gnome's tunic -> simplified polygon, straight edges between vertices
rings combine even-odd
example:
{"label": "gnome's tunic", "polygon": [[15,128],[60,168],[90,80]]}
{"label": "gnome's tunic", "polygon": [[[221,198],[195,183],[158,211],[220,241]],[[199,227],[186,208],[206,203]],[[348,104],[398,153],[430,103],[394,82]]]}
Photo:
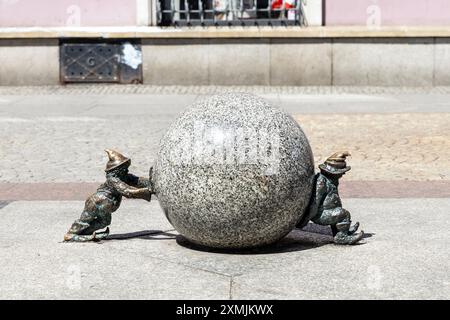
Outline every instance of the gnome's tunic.
{"label": "gnome's tunic", "polygon": [[[149,179],[144,178],[140,178],[131,174],[127,174],[121,179],[111,174],[107,174],[105,183],[100,186],[95,193],[90,196],[85,202],[85,206],[80,218],[73,223],[70,232],[81,235],[90,235],[95,231],[111,224],[111,214],[119,208],[123,196],[130,198],[138,198],[150,201],[151,193]],[[139,188],[145,188],[149,191],[144,192]]]}
{"label": "gnome's tunic", "polygon": [[342,208],[342,203],[338,191],[338,178],[334,182],[326,175],[333,176],[340,176],[351,168],[345,164],[345,158],[350,155],[347,151],[340,153],[336,153],[327,159],[324,164],[319,165],[321,172],[317,173],[314,178],[314,185],[309,205],[306,213],[297,225],[298,228],[303,228],[310,220],[317,224],[326,225],[334,225],[338,223],[347,223],[347,217],[348,211]]}
{"label": "gnome's tunic", "polygon": [[315,179],[315,185],[309,206],[307,210],[307,214],[303,217],[301,221],[297,226],[299,228],[303,228],[310,220],[318,224],[328,225],[329,224],[335,224],[339,222],[340,214],[343,209],[337,186],[328,179],[327,177],[320,173],[317,173]]}

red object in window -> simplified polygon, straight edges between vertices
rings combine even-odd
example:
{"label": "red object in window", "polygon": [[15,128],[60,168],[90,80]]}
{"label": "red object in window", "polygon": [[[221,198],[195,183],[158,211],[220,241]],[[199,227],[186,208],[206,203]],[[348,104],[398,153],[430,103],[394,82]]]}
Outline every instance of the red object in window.
{"label": "red object in window", "polygon": [[[283,6],[283,0],[273,0],[272,3],[271,8],[274,9],[281,9]],[[285,9],[290,9],[295,8],[295,0],[285,0]]]}

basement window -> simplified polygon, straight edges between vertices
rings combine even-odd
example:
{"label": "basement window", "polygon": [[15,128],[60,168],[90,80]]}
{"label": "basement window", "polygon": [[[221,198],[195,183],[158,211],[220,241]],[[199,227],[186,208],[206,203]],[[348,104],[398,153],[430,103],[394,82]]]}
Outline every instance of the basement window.
{"label": "basement window", "polygon": [[163,26],[265,26],[304,25],[303,0],[157,0],[157,15],[158,25]]}

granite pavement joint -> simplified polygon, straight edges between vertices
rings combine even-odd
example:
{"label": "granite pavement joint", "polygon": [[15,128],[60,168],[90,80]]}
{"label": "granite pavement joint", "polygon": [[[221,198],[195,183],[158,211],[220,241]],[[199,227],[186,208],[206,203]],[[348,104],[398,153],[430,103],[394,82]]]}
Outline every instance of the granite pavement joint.
{"label": "granite pavement joint", "polygon": [[[232,274],[229,274],[216,271],[200,267],[185,263],[181,263],[175,260],[166,258],[160,256],[150,255],[148,253],[144,252],[140,252],[130,251],[126,250],[126,248],[117,248],[110,246],[109,245],[108,249],[116,251],[126,251],[130,253],[133,253],[138,255],[147,257],[153,259],[181,266],[186,267],[186,268],[198,271],[205,272],[219,276],[228,278],[232,278]],[[110,241],[112,240],[108,240],[106,241]]]}
{"label": "granite pavement joint", "polygon": [[233,290],[234,276],[230,276],[230,285],[229,296],[229,300],[233,300]]}
{"label": "granite pavement joint", "polygon": [[12,202],[13,201],[6,201],[0,200],[0,210],[2,209]]}

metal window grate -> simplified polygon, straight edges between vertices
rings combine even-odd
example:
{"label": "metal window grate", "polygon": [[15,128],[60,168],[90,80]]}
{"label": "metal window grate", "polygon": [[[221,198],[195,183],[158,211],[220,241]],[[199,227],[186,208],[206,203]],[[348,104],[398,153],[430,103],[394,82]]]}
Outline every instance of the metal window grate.
{"label": "metal window grate", "polygon": [[157,0],[157,17],[158,25],[163,26],[251,26],[262,26],[305,25],[303,5],[302,0]]}

